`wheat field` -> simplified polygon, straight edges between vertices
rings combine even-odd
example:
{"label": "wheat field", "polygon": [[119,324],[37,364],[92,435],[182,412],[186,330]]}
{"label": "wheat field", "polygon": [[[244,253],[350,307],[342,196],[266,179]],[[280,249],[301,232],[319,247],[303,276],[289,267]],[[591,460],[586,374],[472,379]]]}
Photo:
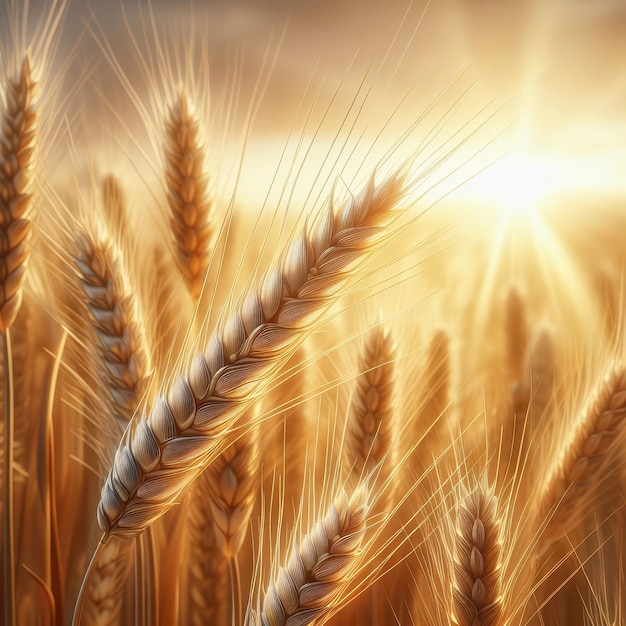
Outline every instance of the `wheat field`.
{"label": "wheat field", "polygon": [[508,2],[451,0],[375,2],[93,2],[6,0],[0,10],[0,328],[2,332],[1,561],[2,623],[46,626],[183,625],[615,626],[626,624],[626,360],[624,336],[625,153],[623,68],[612,68],[624,50],[626,15],[620,2]]}

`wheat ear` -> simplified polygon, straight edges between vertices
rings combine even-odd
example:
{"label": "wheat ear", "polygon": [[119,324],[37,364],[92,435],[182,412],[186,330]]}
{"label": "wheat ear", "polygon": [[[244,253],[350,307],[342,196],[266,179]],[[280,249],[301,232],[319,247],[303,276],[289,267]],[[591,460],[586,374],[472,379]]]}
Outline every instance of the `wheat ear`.
{"label": "wheat ear", "polygon": [[202,626],[206,624],[224,625],[228,623],[228,561],[223,558],[214,530],[209,491],[209,479],[206,472],[198,479],[198,486],[190,500],[187,518],[187,524],[189,539],[190,558],[188,588],[189,589],[188,622],[194,626]]}
{"label": "wheat ear", "polygon": [[0,257],[3,261],[0,276],[2,287],[0,295],[0,331],[4,332],[13,324],[21,304],[22,286],[28,261],[31,230],[31,222],[29,217],[32,201],[32,197],[30,189],[36,128],[35,93],[35,84],[31,76],[29,57],[25,56],[19,75],[8,81],[0,142],[1,159],[0,164],[0,226],[3,235],[0,245]]}
{"label": "wheat ear", "polygon": [[76,234],[74,259],[81,287],[84,293],[91,323],[98,340],[110,410],[118,423],[117,439],[129,422],[141,399],[150,365],[143,324],[125,274],[121,253],[112,241],[102,234],[94,236],[88,229],[82,229]]}
{"label": "wheat ear", "polygon": [[345,493],[341,494],[327,510],[323,519],[319,520],[297,546],[293,546],[286,566],[279,568],[276,577],[270,584],[265,594],[260,622],[264,626],[304,626],[311,623],[323,625],[337,608],[340,601],[356,574],[357,559],[364,536],[369,509],[367,488],[362,484],[349,499]]}
{"label": "wheat ear", "polygon": [[271,378],[286,361],[336,298],[359,262],[380,243],[386,225],[397,215],[396,206],[405,193],[404,178],[397,173],[377,187],[372,179],[362,193],[350,199],[335,213],[331,203],[311,231],[306,227],[288,247],[284,257],[244,299],[212,336],[204,353],[196,354],[187,377],[179,376],[167,395],[158,399],[149,414],[134,418],[122,438],[112,467],[102,490],[97,517],[106,537],[112,534],[134,537],[168,510],[178,499],[181,493],[216,456],[222,435],[259,396]]}
{"label": "wheat ear", "polygon": [[165,170],[168,203],[171,211],[170,223],[173,232],[177,259],[190,293],[196,300],[200,295],[208,265],[209,250],[208,246],[211,235],[211,216],[212,204],[208,190],[208,175],[205,169],[205,153],[199,137],[199,124],[184,93],[181,93],[173,106],[170,107],[166,123]]}
{"label": "wheat ear", "polygon": [[517,287],[511,286],[507,294],[505,312],[506,350],[508,374],[510,383],[514,383],[524,379],[524,366],[528,343],[528,335],[525,305],[523,297],[521,293]]}
{"label": "wheat ear", "polygon": [[530,365],[527,369],[527,374],[530,378],[527,385],[530,390],[530,417],[532,428],[536,427],[538,421],[545,417],[545,412],[549,407],[554,392],[555,382],[555,351],[553,334],[548,327],[543,327],[539,331],[532,345],[530,355]]}
{"label": "wheat ear", "polygon": [[540,553],[549,548],[553,543],[578,526],[588,511],[594,495],[604,476],[603,470],[610,462],[613,456],[620,448],[626,417],[626,366],[614,364],[598,385],[594,394],[579,420],[548,477],[539,502],[539,522],[547,521],[540,537],[538,549]]}
{"label": "wheat ear", "polygon": [[212,462],[205,472],[208,478],[208,486],[210,495],[211,515],[219,549],[229,560],[239,553],[246,535],[247,527],[256,498],[260,482],[260,455],[258,441],[259,434],[257,428],[253,426],[250,430],[240,437]]}
{"label": "wheat ear", "polygon": [[15,553],[13,523],[13,440],[14,415],[12,379],[13,369],[9,328],[15,322],[22,298],[22,288],[30,253],[31,223],[29,216],[32,202],[31,183],[36,126],[35,87],[31,74],[29,57],[25,56],[21,69],[17,76],[8,80],[5,95],[0,144],[0,229],[2,233],[0,244],[0,330],[3,334],[4,425],[3,520],[4,586],[4,614],[6,624],[16,622],[15,605]]}
{"label": "wheat ear", "polygon": [[[392,450],[392,426],[394,375],[394,367],[393,360],[395,351],[390,334],[380,327],[375,327],[368,333],[361,353],[358,358],[359,375],[356,380],[349,410],[344,447],[344,461],[348,474],[352,476],[354,485],[373,470]],[[391,457],[386,464],[387,468],[394,466]],[[380,478],[384,480],[389,473],[387,470]]]}
{"label": "wheat ear", "polygon": [[502,623],[501,582],[501,535],[497,499],[492,489],[479,484],[458,504],[456,527],[456,536],[454,556],[454,576],[452,586],[452,613],[450,617],[451,623],[457,626],[494,626]]}
{"label": "wheat ear", "polygon": [[126,580],[131,569],[132,561],[133,544],[118,538],[114,538],[104,546],[97,562],[88,592],[85,611],[86,623],[95,626],[113,626],[119,623],[120,613],[122,605],[122,598]]}

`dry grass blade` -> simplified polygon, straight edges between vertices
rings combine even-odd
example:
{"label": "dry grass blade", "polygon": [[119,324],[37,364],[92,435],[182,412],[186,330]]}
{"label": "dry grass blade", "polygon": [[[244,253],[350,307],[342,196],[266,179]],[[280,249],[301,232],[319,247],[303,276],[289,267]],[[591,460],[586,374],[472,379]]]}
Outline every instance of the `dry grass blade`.
{"label": "dry grass blade", "polygon": [[224,625],[228,623],[229,604],[228,593],[228,561],[223,557],[214,532],[207,473],[206,472],[199,478],[194,495],[190,500],[187,521],[189,540],[189,573],[188,584],[189,602],[188,609],[189,613],[187,623],[197,626],[202,626],[206,624]]}
{"label": "dry grass blade", "polygon": [[479,484],[463,500],[458,506],[456,528],[456,540],[454,562],[454,577],[452,587],[452,613],[450,617],[451,623],[457,626],[494,626],[502,623],[501,586],[500,574],[501,568],[501,548],[502,544],[497,499],[492,490]]}
{"label": "dry grass blade", "polygon": [[376,187],[373,178],[361,194],[350,199],[336,213],[331,204],[312,229],[305,228],[289,246],[283,258],[228,316],[213,335],[204,352],[196,355],[186,376],[179,376],[167,395],[158,399],[149,414],[134,419],[120,442],[114,462],[102,491],[98,511],[99,522],[106,535],[114,534],[132,537],[142,531],[177,502],[181,493],[216,456],[221,437],[257,398],[280,367],[284,365],[310,330],[321,318],[359,264],[380,242],[386,226],[397,214],[396,208],[405,191],[404,178],[397,173]]}
{"label": "dry grass blade", "polygon": [[165,170],[168,203],[171,211],[171,227],[173,231],[178,262],[190,293],[195,298],[199,298],[208,266],[209,240],[211,236],[211,212],[212,206],[208,189],[208,175],[205,169],[205,153],[199,137],[199,124],[191,109],[190,105],[185,94],[181,93],[176,102],[170,109],[166,125]]}
{"label": "dry grass blade", "polygon": [[354,577],[357,557],[362,543],[369,511],[368,492],[364,486],[360,486],[349,500],[345,492],[332,503],[323,518],[317,522],[300,543],[292,548],[286,567],[280,567],[276,576],[265,593],[260,621],[263,626],[304,626],[311,623],[322,624],[327,620],[332,609],[336,608],[342,595]]}
{"label": "dry grass blade", "polygon": [[94,236],[84,228],[76,235],[74,260],[94,331],[97,336],[111,412],[118,421],[118,429],[125,428],[139,403],[144,389],[145,380],[150,364],[142,321],[137,311],[137,306],[126,280],[121,254],[110,240],[104,236]]}
{"label": "dry grass blade", "polygon": [[548,477],[539,504],[539,522],[547,521],[538,546],[539,552],[547,550],[552,544],[577,527],[590,509],[596,492],[604,477],[603,471],[611,461],[623,442],[623,433],[626,422],[626,368],[621,363],[613,366],[599,384],[594,394],[561,452],[560,457]]}
{"label": "dry grass blade", "polygon": [[[392,452],[392,432],[394,373],[393,359],[395,351],[389,332],[379,327],[374,327],[367,335],[358,363],[360,374],[357,378],[350,405],[344,450],[344,459],[347,471],[352,477],[354,485],[370,472]],[[388,458],[387,468],[394,466],[394,458]],[[389,473],[387,470],[382,477],[383,481]]]}
{"label": "dry grass blade", "polygon": [[29,255],[29,246],[31,231],[31,224],[29,217],[32,201],[32,197],[30,189],[36,128],[35,85],[31,75],[29,58],[26,56],[20,71],[16,77],[8,81],[2,119],[2,130],[0,138],[0,215],[2,235],[0,246],[0,257],[2,264],[0,271],[0,281],[2,288],[0,295],[0,331],[4,332],[13,324],[21,304],[22,288]]}
{"label": "dry grass blade", "polygon": [[254,428],[240,437],[231,445],[213,462],[209,466],[206,471],[210,496],[211,514],[218,547],[228,559],[235,557],[242,547],[260,483],[260,457],[258,437],[258,428]]}

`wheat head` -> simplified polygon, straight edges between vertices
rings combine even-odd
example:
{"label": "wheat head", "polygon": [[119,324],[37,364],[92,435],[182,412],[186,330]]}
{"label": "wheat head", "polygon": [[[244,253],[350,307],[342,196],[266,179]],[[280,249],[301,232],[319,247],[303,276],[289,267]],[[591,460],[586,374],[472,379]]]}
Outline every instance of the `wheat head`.
{"label": "wheat head", "polygon": [[183,276],[192,297],[196,298],[200,295],[208,265],[212,202],[209,196],[204,150],[199,137],[199,123],[192,111],[186,95],[180,92],[178,99],[170,108],[166,123],[165,170],[168,203],[171,211],[170,223],[173,232],[177,259]]}
{"label": "wheat head", "polygon": [[286,565],[281,567],[265,593],[260,620],[250,620],[266,626],[304,626],[311,623],[322,624],[329,618],[332,610],[336,608],[339,599],[354,577],[356,561],[364,536],[369,509],[367,488],[362,484],[349,499],[344,492],[331,504],[323,518],[317,522],[301,542],[293,547]]}
{"label": "wheat head", "polygon": [[231,559],[239,553],[246,535],[247,528],[260,484],[260,458],[258,429],[253,426],[250,430],[240,437],[215,459],[209,466],[205,472],[208,478],[208,486],[213,524],[218,546],[226,558]]}
{"label": "wheat head", "polygon": [[177,500],[181,493],[216,455],[221,436],[260,395],[270,378],[288,359],[315,323],[322,317],[360,261],[380,243],[385,227],[397,213],[397,204],[405,193],[404,178],[397,173],[376,187],[373,179],[360,194],[350,199],[335,213],[331,203],[311,231],[306,227],[289,246],[283,258],[245,298],[213,335],[204,352],[195,355],[187,376],[179,376],[168,393],[157,400],[148,415],[134,418],[122,438],[112,467],[102,490],[97,516],[105,535],[135,536],[168,510]]}
{"label": "wheat head", "polygon": [[85,610],[86,623],[93,626],[113,626],[119,623],[124,588],[132,563],[133,544],[118,538],[114,538],[105,545],[96,565],[86,599]]}
{"label": "wheat head", "polygon": [[545,551],[555,542],[578,526],[589,510],[595,493],[604,478],[603,471],[620,449],[626,420],[626,367],[622,364],[614,364],[602,379],[579,420],[547,478],[539,502],[539,523],[546,522],[541,534],[538,547],[538,553]]}
{"label": "wheat head", "polygon": [[[392,452],[393,426],[394,357],[395,351],[390,332],[378,326],[369,331],[358,359],[359,375],[355,382],[355,387],[350,404],[344,446],[344,461],[347,473],[352,476],[354,484],[367,475]],[[394,460],[390,457],[387,462],[387,468],[394,465]],[[389,473],[388,469],[381,478],[384,479]]]}
{"label": "wheat head", "polygon": [[2,289],[0,296],[0,332],[6,331],[14,322],[21,304],[23,282],[30,253],[31,223],[29,216],[32,204],[31,182],[36,129],[35,84],[31,75],[30,62],[27,55],[17,76],[8,80],[0,139],[0,226],[3,235],[0,245],[0,257],[2,264],[0,271],[0,282]]}
{"label": "wheat head", "polygon": [[126,279],[121,254],[112,241],[103,235],[93,235],[88,229],[82,229],[76,234],[74,260],[80,284],[84,293],[91,323],[98,340],[107,392],[110,399],[110,412],[118,420],[119,436],[130,420],[141,399],[150,365],[150,359],[146,344],[145,333],[142,320],[137,310],[137,305]]}
{"label": "wheat head", "polygon": [[497,499],[492,489],[479,484],[458,504],[456,527],[456,539],[454,557],[454,572],[452,586],[452,613],[449,620],[456,626],[494,626],[502,623],[501,586],[500,576],[502,543]]}
{"label": "wheat head", "polygon": [[224,625],[228,623],[228,561],[222,555],[213,526],[209,487],[209,479],[206,472],[198,480],[197,485],[190,499],[187,520],[189,555],[188,582],[189,608],[189,617],[188,622],[194,626],[202,626],[206,624]]}
{"label": "wheat head", "polygon": [[525,304],[523,297],[519,289],[512,285],[507,293],[505,312],[506,350],[508,373],[509,379],[511,383],[515,383],[524,379],[524,367],[526,354],[528,346],[528,332],[527,328]]}

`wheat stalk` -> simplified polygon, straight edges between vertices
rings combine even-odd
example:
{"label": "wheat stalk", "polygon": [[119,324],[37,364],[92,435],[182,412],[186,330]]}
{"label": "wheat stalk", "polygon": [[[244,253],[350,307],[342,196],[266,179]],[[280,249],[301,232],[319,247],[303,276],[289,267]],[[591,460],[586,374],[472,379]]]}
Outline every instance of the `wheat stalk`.
{"label": "wheat stalk", "polygon": [[[367,475],[393,451],[392,440],[393,435],[392,426],[394,379],[394,366],[393,361],[395,349],[389,332],[377,326],[369,332],[358,358],[359,375],[356,380],[349,410],[344,447],[344,461],[348,475],[357,483],[362,478]],[[379,478],[385,479],[394,463],[394,458],[389,458],[386,463],[387,471]]]}
{"label": "wheat stalk", "polygon": [[204,353],[196,354],[187,377],[179,376],[168,395],[158,398],[149,414],[134,419],[125,432],[101,494],[97,518],[106,535],[135,536],[168,510],[178,499],[180,494],[215,456],[220,434],[225,432],[259,396],[270,378],[287,360],[315,323],[319,321],[359,262],[380,243],[384,228],[396,214],[396,206],[404,194],[404,178],[397,173],[377,187],[372,179],[362,193],[346,202],[340,210],[334,212],[331,204],[312,230],[305,228],[289,246],[283,258],[246,297],[239,308],[232,312],[210,340]]}
{"label": "wheat stalk", "polygon": [[329,506],[323,518],[318,521],[298,545],[293,546],[286,566],[281,567],[265,593],[260,619],[249,619],[248,623],[256,621],[264,626],[304,626],[311,623],[323,625],[338,606],[342,596],[355,576],[357,560],[363,539],[369,511],[367,488],[362,484],[349,499],[344,492]]}
{"label": "wheat stalk", "polygon": [[456,626],[494,626],[502,623],[501,579],[501,549],[502,543],[497,499],[492,489],[479,484],[458,504],[456,527],[456,538],[454,556],[454,572],[452,586],[452,611],[449,621]]}
{"label": "wheat stalk", "polygon": [[253,426],[251,430],[242,435],[213,461],[205,471],[210,498],[211,514],[218,547],[227,558],[231,559],[239,553],[246,535],[247,527],[255,501],[260,481],[260,467],[259,436],[258,429]]}
{"label": "wheat stalk", "polygon": [[618,451],[623,440],[623,432],[626,421],[626,368],[621,364],[614,364],[597,386],[596,390],[562,450],[559,458],[549,474],[539,501],[539,522],[546,521],[539,540],[538,553],[542,553],[562,537],[576,528],[587,514],[595,493],[604,478],[604,470]]}
{"label": "wheat stalk", "polygon": [[197,486],[189,503],[187,522],[190,556],[188,588],[189,606],[188,604],[189,617],[187,621],[194,626],[202,626],[206,624],[226,625],[228,621],[228,600],[227,596],[228,562],[222,555],[213,526],[209,488],[209,479],[206,471],[198,480]]}
{"label": "wheat stalk", "polygon": [[150,365],[143,324],[125,274],[121,253],[105,235],[94,235],[85,228],[76,233],[74,259],[81,287],[84,293],[91,323],[98,341],[110,411],[118,422],[118,437],[129,422],[141,399]]}
{"label": "wheat stalk", "polygon": [[[121,253],[115,244],[101,232],[96,236],[86,229],[81,229],[76,233],[74,260],[93,329],[98,341],[101,368],[104,380],[104,395],[108,397],[109,413],[116,419],[102,427],[106,438],[114,446],[128,424],[142,397],[150,364],[142,320],[138,313],[137,304],[129,287],[125,272]],[[104,546],[101,557],[95,565],[92,581],[87,592],[87,605],[92,624],[111,626],[117,622],[122,604],[124,584],[132,562],[132,550],[124,543],[117,540]]]}
{"label": "wheat stalk", "polygon": [[5,95],[0,142],[0,228],[2,232],[0,247],[0,330],[3,334],[4,427],[3,518],[4,588],[5,623],[16,623],[15,604],[15,554],[13,520],[13,440],[14,436],[13,375],[10,329],[16,318],[21,304],[23,283],[30,254],[31,224],[29,217],[32,202],[31,181],[36,128],[35,85],[31,73],[29,58],[26,54],[18,75],[8,80]]}
{"label": "wheat stalk", "polygon": [[204,149],[199,138],[199,124],[184,93],[180,93],[174,105],[169,108],[169,114],[166,122],[165,175],[167,186],[167,198],[171,213],[170,225],[173,232],[177,258],[181,271],[192,297],[197,299],[201,292],[208,265],[209,250],[208,246],[211,235],[211,216],[212,204],[208,190],[208,177],[204,162],[205,158]]}

